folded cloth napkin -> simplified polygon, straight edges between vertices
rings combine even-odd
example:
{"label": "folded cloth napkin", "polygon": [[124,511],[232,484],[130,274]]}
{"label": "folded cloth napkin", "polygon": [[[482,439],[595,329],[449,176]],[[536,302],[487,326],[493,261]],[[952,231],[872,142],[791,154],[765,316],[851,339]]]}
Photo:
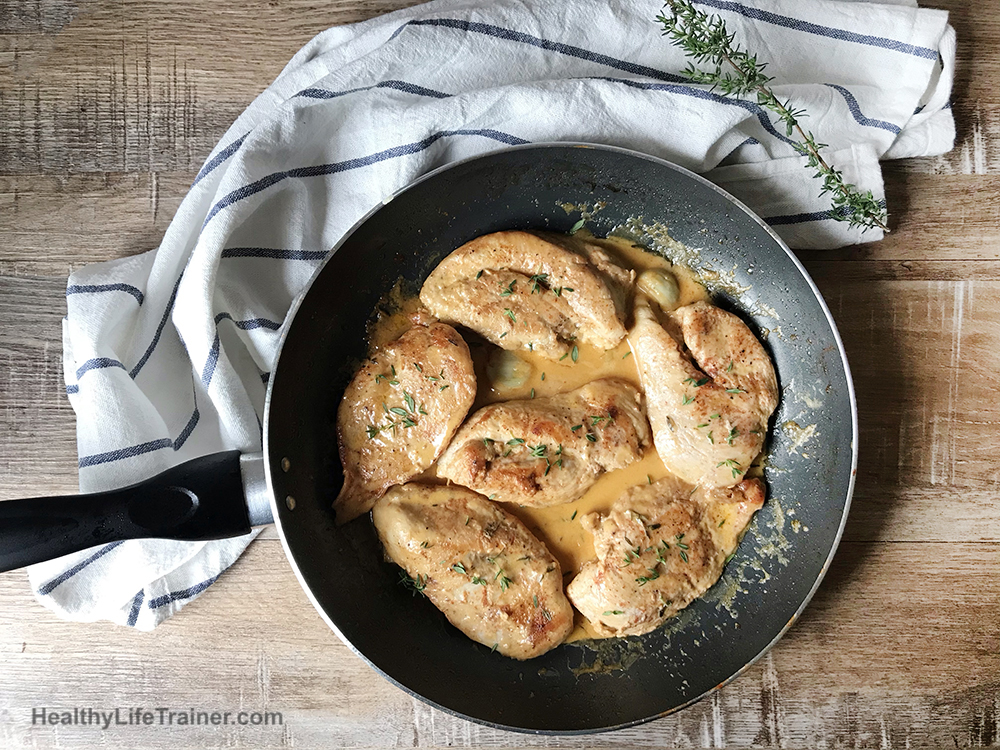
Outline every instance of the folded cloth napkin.
{"label": "folded cloth napkin", "polygon": [[[501,147],[543,141],[586,141],[628,147],[675,162],[715,180],[750,205],[794,247],[832,247],[880,238],[831,220],[828,202],[772,117],[752,101],[732,100],[687,82],[678,74],[687,63],[652,20],[660,5],[618,0],[440,0],[361,23],[333,28],[311,40],[233,125],[204,164],[156,251],[87,267],[70,276],[63,333],[66,390],[77,415],[81,491],[98,491],[131,483],[198,455],[225,449],[259,451],[266,384],[287,310],[332,246],[369,209],[431,168]],[[879,4],[838,0],[702,0],[698,6],[722,16],[737,39],[769,61],[778,96],[808,110],[809,122],[849,181],[883,196],[879,159],[944,153],[953,145],[954,129],[949,100],[956,42],[945,13],[903,3]],[[248,546],[252,534],[238,539],[197,543],[152,540],[115,543],[33,566],[28,573],[37,598],[63,617],[87,621],[102,619],[149,630],[207,588]]]}

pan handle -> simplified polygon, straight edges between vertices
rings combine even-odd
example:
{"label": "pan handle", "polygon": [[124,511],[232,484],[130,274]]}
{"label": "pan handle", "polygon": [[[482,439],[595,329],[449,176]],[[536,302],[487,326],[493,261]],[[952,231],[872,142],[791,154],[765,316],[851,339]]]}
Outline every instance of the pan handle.
{"label": "pan handle", "polygon": [[196,458],[169,469],[151,478],[128,487],[92,494],[0,501],[0,573],[47,560],[98,545],[128,539],[157,538],[194,541],[233,537],[248,533],[251,527],[241,474],[240,451],[229,451]]}

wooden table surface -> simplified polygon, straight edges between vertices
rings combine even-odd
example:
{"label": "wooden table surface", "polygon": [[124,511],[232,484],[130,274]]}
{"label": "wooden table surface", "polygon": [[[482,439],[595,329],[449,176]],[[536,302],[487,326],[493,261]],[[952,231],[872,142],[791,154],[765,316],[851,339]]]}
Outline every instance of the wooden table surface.
{"label": "wooden table surface", "polygon": [[[960,45],[954,107],[960,137],[952,154],[885,165],[894,232],[884,242],[838,251],[801,254],[833,311],[853,367],[860,412],[860,466],[851,517],[832,568],[801,620],[770,653],[738,680],[691,708],[639,728],[585,738],[546,738],[501,732],[459,720],[427,707],[379,677],[333,635],[301,592],[273,532],[256,542],[210,591],[150,634],[110,625],[63,623],[34,601],[23,571],[0,575],[0,747],[79,748],[409,746],[974,747],[1000,743],[1000,530],[996,500],[1000,486],[1000,345],[1000,166],[998,162],[1000,7],[994,0],[933,0],[950,12]],[[85,263],[131,255],[155,247],[205,156],[235,118],[303,43],[322,29],[400,8],[407,0],[0,0],[0,499],[76,491],[74,416],[63,390],[60,329],[67,273]],[[31,708],[40,706],[215,707],[283,712],[280,727],[147,728],[103,732],[89,727],[31,726]]]}

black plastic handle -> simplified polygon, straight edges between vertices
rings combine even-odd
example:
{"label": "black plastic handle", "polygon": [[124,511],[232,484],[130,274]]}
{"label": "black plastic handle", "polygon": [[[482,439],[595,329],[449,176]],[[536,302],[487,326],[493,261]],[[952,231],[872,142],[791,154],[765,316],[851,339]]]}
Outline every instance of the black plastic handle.
{"label": "black plastic handle", "polygon": [[107,492],[70,496],[11,500],[0,502],[0,571],[11,570],[110,542],[129,539],[156,538],[193,541],[226,538],[245,534],[251,530],[242,477],[239,451],[230,451],[193,459],[137,484]]}

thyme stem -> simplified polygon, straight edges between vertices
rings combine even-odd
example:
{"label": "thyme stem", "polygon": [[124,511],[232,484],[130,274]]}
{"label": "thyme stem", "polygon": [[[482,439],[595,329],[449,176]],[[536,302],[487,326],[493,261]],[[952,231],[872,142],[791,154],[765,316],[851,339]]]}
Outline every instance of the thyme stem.
{"label": "thyme stem", "polygon": [[656,19],[663,27],[663,34],[697,63],[713,65],[715,70],[701,70],[690,62],[682,73],[695,83],[711,85],[712,90],[719,88],[724,95],[740,97],[755,93],[758,104],[776,113],[785,127],[787,136],[797,135],[791,146],[807,160],[807,164],[823,182],[820,196],[830,192],[833,206],[832,218],[866,230],[876,228],[889,232],[886,212],[870,190],[862,192],[855,185],[845,182],[842,172],[829,164],[820,152],[827,145],[817,142],[813,133],[803,128],[800,121],[807,113],[792,107],[790,101],[781,102],[768,85],[774,79],[764,74],[767,63],[758,61],[757,56],[744,51],[727,29],[721,17],[698,11],[690,0],[666,0],[663,11]]}

